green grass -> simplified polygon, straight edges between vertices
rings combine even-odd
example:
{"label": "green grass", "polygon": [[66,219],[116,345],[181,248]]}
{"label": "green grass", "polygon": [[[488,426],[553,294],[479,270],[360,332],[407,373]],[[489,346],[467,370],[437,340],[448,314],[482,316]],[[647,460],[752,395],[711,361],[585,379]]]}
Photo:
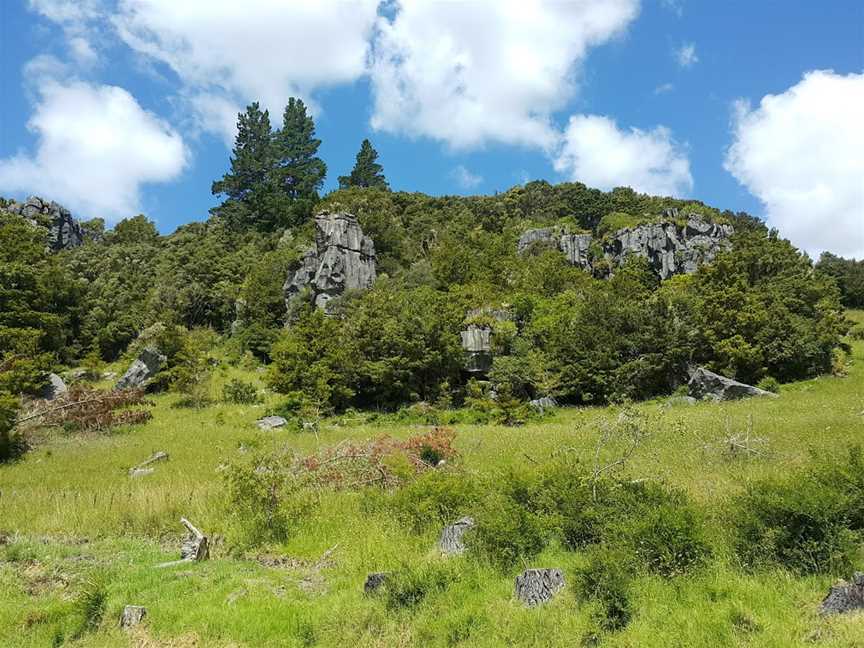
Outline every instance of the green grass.
{"label": "green grass", "polygon": [[[0,549],[0,646],[51,646],[61,635],[74,646],[575,646],[599,632],[589,604],[579,603],[569,589],[545,606],[528,611],[512,599],[513,579],[522,566],[507,574],[467,557],[451,559],[455,580],[411,609],[389,610],[384,601],[362,595],[366,573],[442,561],[434,550],[437,528],[416,536],[382,513],[362,509],[363,493],[325,493],[315,511],[298,524],[287,543],[259,551],[295,559],[288,567],[264,567],[250,555],[234,558],[218,537],[226,532],[226,511],[222,496],[221,466],[242,456],[241,449],[288,447],[302,454],[347,439],[361,440],[383,434],[404,438],[423,430],[407,425],[377,425],[336,418],[323,422],[318,436],[287,431],[259,432],[253,422],[278,400],[271,394],[261,406],[218,404],[199,410],[173,408],[177,395],[159,395],[149,423],[108,434],[68,435],[56,430],[19,462],[0,467],[0,531],[8,537]],[[618,634],[601,634],[602,646],[820,646],[864,646],[864,614],[822,620],[816,612],[832,577],[799,578],[779,569],[750,576],[735,568],[726,540],[725,504],[755,479],[783,475],[808,461],[812,451],[841,452],[848,444],[864,442],[864,343],[858,342],[846,378],[829,377],[783,386],[779,399],[667,407],[659,400],[638,405],[653,433],[626,468],[632,477],[658,479],[683,488],[708,514],[716,558],[694,575],[670,581],[655,577],[639,577],[633,596],[635,615],[630,625]],[[616,408],[564,409],[549,419],[524,427],[458,426],[457,444],[466,470],[490,475],[510,465],[542,461],[564,451],[591,463],[601,422],[617,415]],[[182,515],[216,538],[210,562],[156,570],[154,564],[178,558]],[[101,622],[74,642],[70,639],[81,624],[81,597],[95,581],[104,589],[105,604]],[[764,456],[729,458],[722,440],[731,433],[761,438]],[[552,546],[531,562],[531,566],[559,566],[569,573],[584,562],[584,556]],[[124,604],[144,604],[149,612],[144,628],[129,635],[116,626]],[[127,470],[160,449],[171,454],[150,476],[130,480]],[[260,382],[260,374],[226,367],[216,376],[214,396],[231,376]],[[327,550],[335,547],[326,565],[315,564]],[[850,316],[864,322],[864,311]]]}

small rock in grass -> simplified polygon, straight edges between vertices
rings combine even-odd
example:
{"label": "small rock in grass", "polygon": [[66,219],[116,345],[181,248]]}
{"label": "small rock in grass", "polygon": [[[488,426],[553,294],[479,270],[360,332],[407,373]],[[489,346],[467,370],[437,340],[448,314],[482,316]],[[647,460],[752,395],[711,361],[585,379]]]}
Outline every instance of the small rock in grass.
{"label": "small rock in grass", "polygon": [[265,430],[265,431],[283,427],[287,424],[287,420],[285,418],[278,416],[266,416],[256,422],[260,430]]}
{"label": "small rock in grass", "polygon": [[151,474],[155,472],[155,469],[151,468],[132,468],[129,473],[130,477],[134,478],[146,476]]}
{"label": "small rock in grass", "polygon": [[558,403],[551,397],[546,396],[530,401],[529,404],[530,406],[537,411],[541,412],[541,413],[548,409],[553,409],[558,407]]}
{"label": "small rock in grass", "polygon": [[562,570],[553,568],[543,568],[541,569],[527,569],[516,578],[515,589],[515,596],[528,607],[533,607],[552,599],[554,595],[565,586]]}
{"label": "small rock in grass", "polygon": [[142,606],[128,605],[124,607],[120,623],[121,627],[128,628],[138,625],[145,617],[147,613],[146,608]]}
{"label": "small rock in grass", "polygon": [[368,575],[364,584],[364,593],[368,595],[375,593],[386,583],[388,576],[387,572],[373,572]]}
{"label": "small rock in grass", "polygon": [[439,539],[439,547],[442,552],[447,555],[459,555],[465,552],[464,534],[475,525],[474,519],[470,517],[463,517],[455,522],[455,523],[444,528]]}
{"label": "small rock in grass", "polygon": [[820,609],[822,615],[840,614],[864,609],[864,573],[856,571],[851,582],[841,580],[830,588],[829,593],[822,603]]}

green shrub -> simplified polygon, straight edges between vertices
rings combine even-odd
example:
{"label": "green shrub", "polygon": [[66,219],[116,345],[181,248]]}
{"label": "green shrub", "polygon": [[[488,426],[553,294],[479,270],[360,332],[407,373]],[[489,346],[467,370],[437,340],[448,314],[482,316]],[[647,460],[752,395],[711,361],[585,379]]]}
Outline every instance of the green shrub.
{"label": "green shrub", "polygon": [[623,629],[629,622],[632,615],[632,606],[629,593],[632,577],[632,569],[628,556],[619,550],[604,546],[598,546],[589,551],[587,564],[575,572],[573,588],[578,599],[586,602],[593,601],[599,604],[602,614],[598,620],[603,629],[613,631]]}
{"label": "green shrub", "polygon": [[2,463],[16,459],[26,451],[27,445],[25,438],[19,433],[14,428],[18,407],[18,399],[0,392],[0,463]]}
{"label": "green shrub", "polygon": [[383,587],[387,607],[391,610],[407,609],[414,608],[429,596],[444,591],[457,577],[454,569],[444,564],[427,564],[419,566],[406,565],[388,574]]}
{"label": "green shrub", "polygon": [[860,341],[864,340],[864,324],[860,323],[852,326],[848,333],[848,337],[853,340]]}
{"label": "green shrub", "polygon": [[399,488],[392,496],[389,506],[395,517],[416,532],[432,526],[441,526],[449,524],[470,512],[479,495],[476,483],[467,475],[458,472],[437,470],[423,473],[415,480]]}
{"label": "green shrub", "polygon": [[240,380],[235,378],[223,386],[223,399],[227,402],[235,404],[256,404],[262,401],[257,389],[252,383]]}
{"label": "green shrub", "polygon": [[779,393],[780,389],[780,383],[774,378],[770,376],[766,376],[759,381],[756,386],[760,389],[773,393]]}
{"label": "green shrub", "polygon": [[229,540],[235,549],[242,549],[270,542],[284,541],[289,535],[291,528],[312,508],[312,500],[310,495],[290,469],[290,460],[275,454],[256,453],[248,462],[231,464],[224,473],[226,507],[229,519]]}
{"label": "green shrub", "polygon": [[850,452],[849,465],[839,467],[825,464],[812,471],[780,481],[764,481],[753,484],[735,503],[736,550],[744,565],[750,569],[779,565],[799,573],[843,573],[850,569],[857,552],[864,511],[864,491],[861,473],[846,473],[844,469],[861,470],[861,450]]}

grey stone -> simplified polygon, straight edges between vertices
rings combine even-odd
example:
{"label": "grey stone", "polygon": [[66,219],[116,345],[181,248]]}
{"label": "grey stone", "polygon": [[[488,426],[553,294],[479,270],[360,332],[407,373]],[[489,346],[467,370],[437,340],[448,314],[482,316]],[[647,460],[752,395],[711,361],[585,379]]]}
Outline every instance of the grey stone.
{"label": "grey stone", "polygon": [[143,350],[130,366],[121,378],[116,385],[116,389],[136,389],[143,388],[159,371],[168,359],[156,349],[152,347],[148,347]]}
{"label": "grey stone", "polygon": [[46,400],[53,400],[67,393],[68,389],[65,383],[60,376],[54,373],[50,373],[48,376],[48,381],[42,389],[40,393],[40,397]]}
{"label": "grey stone", "polygon": [[546,396],[540,398],[532,400],[529,403],[530,406],[536,410],[542,412],[547,409],[552,409],[558,407],[558,403],[553,398]]}
{"label": "grey stone", "polygon": [[667,399],[665,403],[665,407],[684,406],[688,406],[696,404],[698,402],[696,398],[689,396],[673,396]]}
{"label": "grey stone", "polygon": [[830,588],[829,593],[823,601],[820,607],[820,614],[825,615],[841,614],[864,609],[864,573],[856,572],[851,582],[841,580]]}
{"label": "grey stone", "polygon": [[256,422],[259,429],[267,431],[285,426],[288,422],[285,418],[277,416],[266,416]]}
{"label": "grey stone", "polygon": [[123,628],[128,628],[133,627],[141,623],[147,614],[146,608],[142,606],[130,605],[126,605],[123,610],[120,622],[120,626]]}
{"label": "grey stone", "polygon": [[136,478],[146,476],[154,473],[156,469],[150,468],[134,468],[129,470],[129,477]]}
{"label": "grey stone", "polygon": [[[663,211],[665,221],[640,225],[630,228],[623,228],[601,240],[603,258],[614,268],[619,266],[631,255],[645,258],[662,280],[678,274],[693,273],[701,265],[712,261],[718,253],[731,245],[730,238],[734,231],[731,225],[710,223],[697,214],[689,214],[685,224],[681,224],[678,210],[673,208]],[[589,253],[593,240],[592,234],[573,234],[562,228],[529,229],[521,235],[516,250],[522,255],[539,242],[555,245],[567,258],[569,262],[589,271],[593,268]]]}
{"label": "grey stone", "polygon": [[551,600],[557,592],[564,588],[565,584],[563,572],[559,569],[553,568],[545,568],[541,569],[527,569],[515,579],[515,596],[529,608]]}
{"label": "grey stone", "polygon": [[82,245],[84,241],[84,233],[82,228],[67,209],[53,201],[48,201],[39,197],[31,196],[23,203],[13,202],[5,209],[10,213],[19,215],[29,221],[34,225],[47,228],[48,238],[47,248],[51,251],[58,251],[75,247]]}
{"label": "grey stone", "polygon": [[313,303],[326,312],[329,301],[349,290],[370,288],[376,278],[376,255],[373,240],[364,234],[355,216],[345,213],[320,213],[315,218],[315,245],[304,254],[300,266],[286,281],[283,287],[288,312],[292,312],[292,302],[303,297],[310,290]]}
{"label": "grey stone", "polygon": [[379,590],[384,586],[388,578],[388,572],[374,572],[369,574],[368,573],[364,586],[364,593],[368,595],[376,593]]}
{"label": "grey stone", "polygon": [[750,385],[733,380],[710,371],[701,366],[691,370],[691,375],[688,386],[690,396],[697,399],[732,400],[756,396],[771,397],[777,397],[777,395]]}
{"label": "grey stone", "polygon": [[467,329],[461,332],[462,347],[466,354],[466,371],[473,373],[485,373],[489,371],[492,365],[491,338],[492,329],[485,326],[480,326],[472,324],[467,327]]}
{"label": "grey stone", "polygon": [[446,526],[442,531],[438,544],[441,552],[447,555],[459,555],[465,552],[464,536],[466,532],[475,526],[475,520],[471,517],[463,517],[451,525]]}

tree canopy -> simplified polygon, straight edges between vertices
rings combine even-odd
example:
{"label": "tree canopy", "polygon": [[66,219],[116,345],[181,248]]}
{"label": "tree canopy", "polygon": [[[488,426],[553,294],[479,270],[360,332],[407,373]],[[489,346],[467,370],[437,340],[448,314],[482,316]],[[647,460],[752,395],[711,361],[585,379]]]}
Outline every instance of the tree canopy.
{"label": "tree canopy", "polygon": [[385,189],[389,188],[387,181],[383,173],[383,166],[377,162],[378,154],[368,139],[364,139],[357,155],[354,167],[349,175],[339,177],[339,188],[359,187],[364,188],[375,187]]}

